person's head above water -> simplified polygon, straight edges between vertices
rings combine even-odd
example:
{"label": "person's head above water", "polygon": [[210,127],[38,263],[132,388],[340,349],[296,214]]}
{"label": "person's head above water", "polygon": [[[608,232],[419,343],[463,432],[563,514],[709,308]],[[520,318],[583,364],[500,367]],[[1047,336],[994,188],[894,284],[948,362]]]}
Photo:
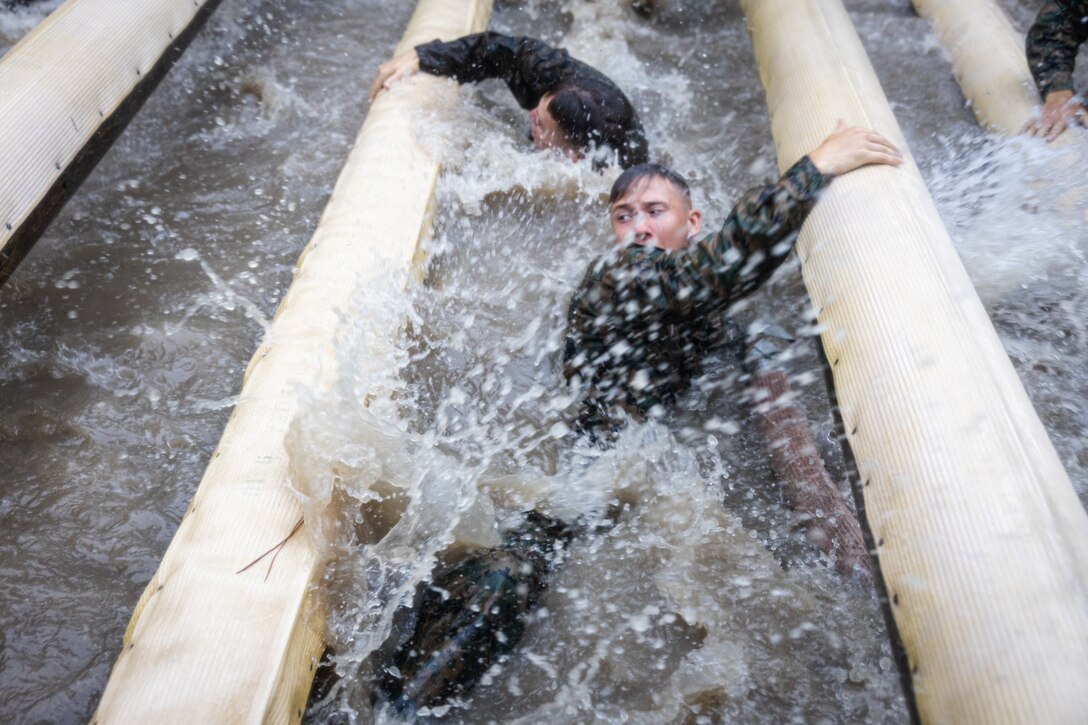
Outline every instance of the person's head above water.
{"label": "person's head above water", "polygon": [[[631,243],[674,251],[682,249],[702,230],[702,213],[692,207],[690,190],[686,181],[674,171],[660,164],[645,163],[628,168],[614,181],[609,200],[609,216],[616,243]],[[841,118],[831,134],[807,155],[812,165],[821,173],[830,177],[838,176],[870,164],[899,166],[903,160],[901,153],[892,143],[875,131],[863,127],[849,126]]]}
{"label": "person's head above water", "polygon": [[505,36],[494,33],[480,33],[448,42],[432,41],[405,52],[380,65],[370,91],[370,100],[402,78],[422,70],[430,74],[453,78],[461,82],[473,82],[491,78],[504,80],[521,106],[530,112],[530,139],[538,149],[553,149],[574,160],[589,157],[597,169],[617,162],[623,169],[644,162],[648,159],[648,145],[636,112],[629,100],[611,80],[591,67],[570,57],[565,50],[554,48],[535,38]]}
{"label": "person's head above water", "polygon": [[651,163],[643,163],[625,170],[614,183],[609,198],[609,215],[616,243],[631,243],[671,250],[683,249],[700,231],[702,226],[702,213],[692,208],[690,189],[683,177],[663,165]]}
{"label": "person's head above water", "polygon": [[[627,98],[613,85],[592,77],[576,77],[566,81],[542,97],[537,107],[531,110],[532,138],[537,148],[555,148],[575,158],[600,150],[608,155],[615,154],[618,164],[624,168],[647,162],[648,154],[647,142],[637,121],[637,114]],[[596,159],[602,165],[611,159]]]}

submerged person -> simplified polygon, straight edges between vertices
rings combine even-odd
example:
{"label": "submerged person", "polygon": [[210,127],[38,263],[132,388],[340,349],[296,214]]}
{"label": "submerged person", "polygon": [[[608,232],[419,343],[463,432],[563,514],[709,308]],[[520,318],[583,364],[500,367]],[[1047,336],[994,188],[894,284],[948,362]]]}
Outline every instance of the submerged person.
{"label": "submerged person", "polygon": [[504,80],[520,106],[529,111],[532,140],[537,149],[554,149],[576,161],[590,154],[599,166],[615,160],[623,169],[648,159],[647,141],[637,114],[628,98],[609,78],[590,66],[571,57],[566,50],[554,48],[535,38],[507,36],[491,32],[470,35],[450,42],[433,41],[396,56],[380,66],[370,91],[371,100],[401,78],[419,71],[456,80],[460,83],[477,82],[491,78]]}
{"label": "submerged person", "polygon": [[[692,207],[688,185],[677,173],[657,164],[638,165],[624,172],[614,184],[608,205],[615,246],[591,265],[570,302],[564,374],[581,395],[580,432],[604,446],[627,421],[658,417],[690,383],[719,330],[715,321],[731,304],[755,291],[787,257],[808,214],[833,178],[869,164],[900,165],[899,150],[876,132],[841,123],[821,145],[790,168],[776,183],[751,190],[741,198],[718,231],[701,237],[702,213]],[[524,628],[526,615],[547,586],[547,572],[571,530],[534,512],[528,515],[529,528],[514,529],[513,541],[496,548],[477,550],[460,564],[440,569],[429,586],[440,594],[441,608],[433,617],[423,608],[414,630],[379,677],[380,693],[403,711],[438,704],[451,695],[464,695],[500,656],[514,648]],[[534,563],[526,559],[527,548],[541,552]]]}
{"label": "submerged person", "polygon": [[1023,131],[1029,135],[1052,141],[1062,134],[1073,122],[1088,127],[1088,110],[1083,99],[1074,94],[1073,74],[1078,48],[1088,40],[1088,0],[1046,0],[1027,36],[1026,47],[1028,63],[1043,103],[1039,116],[1030,120]]}
{"label": "submerged person", "polygon": [[467,694],[486,672],[503,655],[511,652],[522,636],[526,623],[524,614],[534,608],[547,585],[547,577],[563,555],[566,543],[573,537],[573,529],[562,522],[532,510],[521,524],[504,533],[500,547],[472,551],[456,562],[438,566],[429,586],[421,588],[414,610],[420,618],[409,637],[393,654],[391,666],[380,671],[378,685],[384,697],[400,712],[410,712],[422,706],[434,706],[451,698]]}

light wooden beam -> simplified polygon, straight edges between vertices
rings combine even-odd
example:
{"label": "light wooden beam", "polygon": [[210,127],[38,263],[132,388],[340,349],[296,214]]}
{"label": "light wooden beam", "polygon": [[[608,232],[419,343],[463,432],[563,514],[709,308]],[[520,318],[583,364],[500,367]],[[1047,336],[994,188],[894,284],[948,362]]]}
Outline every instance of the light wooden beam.
{"label": "light wooden beam", "polygon": [[67,0],[0,60],[0,285],[11,275],[59,210],[101,159],[221,0]]}
{"label": "light wooden beam", "polygon": [[[101,723],[222,722],[299,722],[322,649],[323,612],[309,610],[307,591],[319,564],[305,533],[288,540],[270,570],[264,564],[238,574],[242,567],[289,535],[301,515],[299,502],[289,488],[285,434],[299,407],[297,390],[324,390],[337,377],[336,339],[344,317],[368,314],[353,307],[361,289],[372,285],[403,284],[410,278],[419,240],[430,226],[429,211],[440,164],[416,143],[412,128],[422,106],[454,92],[447,81],[419,74],[374,102],[271,328],[249,365],[240,398],[191,504],[154,577],[136,608],[94,721]],[[397,50],[437,38],[450,39],[485,28],[491,0],[421,0]],[[367,93],[370,78],[359,78],[358,93]],[[370,365],[393,365],[392,359],[372,359]]]}
{"label": "light wooden beam", "polygon": [[824,330],[820,337],[832,371],[848,442],[855,458],[866,511],[893,615],[907,653],[917,708],[924,721],[965,723],[1076,722],[1088,709],[1088,518],[955,252],[864,51],[840,0],[742,0],[766,93],[780,166],[783,170],[821,142],[839,119],[879,130],[908,154],[903,168],[867,167],[835,180],[802,229],[798,245],[804,279]]}

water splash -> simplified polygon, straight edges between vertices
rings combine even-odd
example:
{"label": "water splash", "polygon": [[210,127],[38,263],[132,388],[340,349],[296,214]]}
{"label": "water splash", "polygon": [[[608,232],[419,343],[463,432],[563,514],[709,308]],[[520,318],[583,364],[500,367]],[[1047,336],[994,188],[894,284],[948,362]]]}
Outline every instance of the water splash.
{"label": "water splash", "polygon": [[991,307],[1017,289],[1023,289],[1067,274],[1076,277],[1088,261],[1088,243],[1083,230],[1088,217],[1088,191],[1075,149],[1049,146],[1038,140],[1023,137],[1003,138],[946,139],[946,157],[926,175],[929,188],[984,303]]}
{"label": "water splash", "polygon": [[[371,313],[345,315],[347,330],[339,342],[338,381],[328,391],[307,391],[287,444],[312,537],[328,562],[320,587],[331,609],[327,632],[337,677],[308,715],[315,720],[396,721],[395,714],[371,709],[370,687],[394,645],[411,627],[417,587],[429,581],[435,566],[477,546],[492,546],[520,512],[533,508],[583,526],[518,649],[491,669],[471,695],[416,714],[424,720],[656,722],[721,715],[752,722],[841,716],[902,721],[906,716],[880,617],[870,593],[832,574],[801,537],[780,496],[742,400],[743,384],[734,363],[723,355],[664,423],[631,426],[606,453],[587,449],[569,433],[575,403],[559,372],[567,300],[588,263],[609,245],[603,198],[616,172],[599,175],[588,168],[528,150],[517,129],[520,117],[500,88],[468,87],[454,107],[438,109],[414,126],[422,143],[450,159],[437,188],[438,208],[425,283],[406,296],[367,290],[357,304]],[[616,35],[608,53],[639,93],[657,79],[624,46],[630,14],[577,2],[570,6],[572,31],[612,24]],[[668,145],[678,162],[709,176],[734,146],[728,143],[709,160],[687,147]],[[691,87],[677,82],[669,99],[680,113],[691,106]],[[820,379],[810,353],[794,360],[801,378]],[[768,167],[759,147],[744,166]],[[712,187],[716,196],[737,182],[725,179]]]}

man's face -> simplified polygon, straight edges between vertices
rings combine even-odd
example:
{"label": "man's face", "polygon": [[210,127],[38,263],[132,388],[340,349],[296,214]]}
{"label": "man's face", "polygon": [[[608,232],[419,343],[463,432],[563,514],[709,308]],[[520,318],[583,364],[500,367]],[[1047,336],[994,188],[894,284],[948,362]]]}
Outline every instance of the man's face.
{"label": "man's face", "polygon": [[616,243],[630,242],[670,250],[678,250],[687,246],[689,240],[701,230],[701,213],[691,208],[690,204],[666,178],[653,176],[640,179],[619,199],[610,207],[610,219]]}
{"label": "man's face", "polygon": [[581,156],[580,151],[569,144],[565,136],[548,109],[548,105],[552,98],[552,94],[546,94],[541,99],[537,106],[530,111],[531,129],[530,133],[535,147],[539,149],[554,149],[577,161]]}

